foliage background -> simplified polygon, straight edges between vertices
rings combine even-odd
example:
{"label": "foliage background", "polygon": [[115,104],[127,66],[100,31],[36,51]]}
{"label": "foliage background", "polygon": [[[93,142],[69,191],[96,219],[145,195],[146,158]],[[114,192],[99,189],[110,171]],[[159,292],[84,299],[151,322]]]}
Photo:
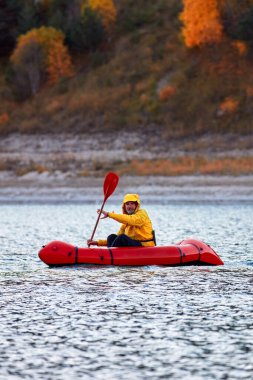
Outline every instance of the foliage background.
{"label": "foliage background", "polygon": [[[163,139],[182,138],[202,135],[208,133],[247,135],[251,133],[253,97],[253,57],[252,52],[253,32],[253,1],[219,0],[207,0],[205,8],[200,0],[156,0],[84,0],[49,0],[33,1],[0,0],[0,23],[1,72],[0,77],[0,133],[4,134],[13,132],[30,133],[80,133],[90,131],[140,130],[141,132],[159,130]],[[12,62],[18,48],[17,41],[40,28],[50,28],[62,34],[62,39],[55,39],[55,49],[46,57],[39,45],[31,45],[28,53],[22,50],[20,54],[22,64],[21,75],[15,68]],[[27,59],[31,57],[34,64],[34,54],[38,60],[39,79],[35,89],[26,92],[27,84],[24,79],[28,69]],[[196,17],[198,28],[194,29],[188,17],[192,20]],[[36,76],[33,71],[31,83],[36,83]],[[190,33],[191,43],[186,43]]]}

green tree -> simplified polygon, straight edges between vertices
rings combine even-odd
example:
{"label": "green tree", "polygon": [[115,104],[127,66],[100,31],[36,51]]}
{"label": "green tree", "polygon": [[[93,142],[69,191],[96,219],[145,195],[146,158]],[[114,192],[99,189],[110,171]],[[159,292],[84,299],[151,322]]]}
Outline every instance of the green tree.
{"label": "green tree", "polygon": [[64,31],[66,31],[66,30],[72,22],[80,17],[80,1],[78,0],[71,0],[73,1],[65,0],[54,0],[49,3],[48,12],[48,25],[50,25],[59,28]]}
{"label": "green tree", "polygon": [[33,1],[26,1],[23,7],[20,11],[18,19],[18,25],[17,30],[18,28],[18,34],[23,34],[39,25],[38,17],[37,14],[35,4]]}
{"label": "green tree", "polygon": [[57,10],[49,15],[48,24],[48,26],[54,27],[54,28],[62,30],[64,32],[66,32],[67,28],[66,22],[66,18],[64,12],[63,13],[62,9],[58,8]]}
{"label": "green tree", "polygon": [[0,56],[6,55],[10,53],[14,47],[17,33],[17,28],[19,13],[22,8],[22,3],[18,1],[14,0],[0,0]]}
{"label": "green tree", "polygon": [[87,7],[83,11],[80,18],[75,20],[71,23],[69,27],[66,35],[66,39],[67,43],[71,49],[80,52],[87,50],[95,50],[102,41],[105,35],[105,31],[100,18],[94,11]]}
{"label": "green tree", "polygon": [[249,10],[239,21],[237,29],[238,33],[238,37],[239,39],[244,40],[250,42],[250,44],[253,44],[253,7],[249,9]]}

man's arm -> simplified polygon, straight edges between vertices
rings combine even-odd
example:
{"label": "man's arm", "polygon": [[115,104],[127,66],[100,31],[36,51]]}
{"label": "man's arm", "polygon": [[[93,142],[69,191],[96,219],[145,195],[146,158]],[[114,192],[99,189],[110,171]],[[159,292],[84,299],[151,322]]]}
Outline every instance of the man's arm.
{"label": "man's arm", "polygon": [[110,213],[112,212],[107,213],[109,218],[111,218],[125,225],[138,226],[140,226],[144,224],[147,219],[146,212],[143,210],[139,210],[137,213],[132,215],[120,214]]}

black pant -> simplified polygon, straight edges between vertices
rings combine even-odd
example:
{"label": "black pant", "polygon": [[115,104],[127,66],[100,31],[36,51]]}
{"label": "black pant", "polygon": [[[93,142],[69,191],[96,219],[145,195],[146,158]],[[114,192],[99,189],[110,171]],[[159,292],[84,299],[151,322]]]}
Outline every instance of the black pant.
{"label": "black pant", "polygon": [[131,239],[127,235],[123,234],[120,235],[112,234],[108,236],[107,241],[107,247],[128,247],[130,246],[141,247],[142,245],[139,241]]}

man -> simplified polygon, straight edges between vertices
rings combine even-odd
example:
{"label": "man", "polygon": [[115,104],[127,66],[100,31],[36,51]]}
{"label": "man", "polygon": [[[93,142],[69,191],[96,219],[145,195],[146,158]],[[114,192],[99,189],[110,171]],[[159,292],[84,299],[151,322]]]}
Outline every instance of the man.
{"label": "man", "polygon": [[[117,214],[113,212],[101,211],[105,218],[109,217],[122,224],[120,229],[117,234],[112,234],[108,236],[107,240],[100,240],[96,241],[92,240],[87,241],[88,246],[93,245],[113,247],[120,247],[133,246],[137,247],[146,246],[154,246],[155,244],[152,228],[152,224],[147,213],[144,209],[140,209],[140,200],[138,194],[127,194],[124,198],[122,206],[122,210],[123,214]],[[97,210],[98,214],[101,210]]]}

